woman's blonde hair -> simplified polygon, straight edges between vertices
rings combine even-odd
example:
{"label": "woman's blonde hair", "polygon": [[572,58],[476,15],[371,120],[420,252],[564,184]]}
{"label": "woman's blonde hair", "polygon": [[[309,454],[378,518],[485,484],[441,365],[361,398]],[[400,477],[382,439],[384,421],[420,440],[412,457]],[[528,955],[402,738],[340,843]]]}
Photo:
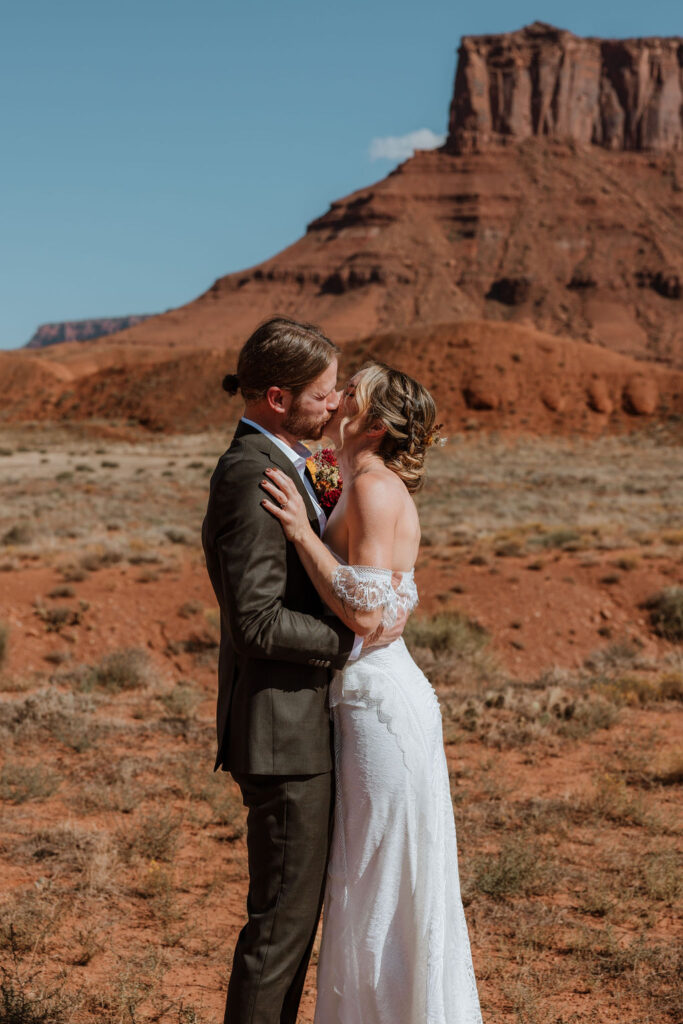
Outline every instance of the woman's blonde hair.
{"label": "woman's blonde hair", "polygon": [[381,363],[368,363],[360,371],[354,388],[360,416],[364,416],[368,424],[378,420],[387,429],[377,450],[385,465],[401,477],[410,493],[417,491],[423,484],[425,454],[428,448],[438,440],[435,403],[427,389],[408,375]]}

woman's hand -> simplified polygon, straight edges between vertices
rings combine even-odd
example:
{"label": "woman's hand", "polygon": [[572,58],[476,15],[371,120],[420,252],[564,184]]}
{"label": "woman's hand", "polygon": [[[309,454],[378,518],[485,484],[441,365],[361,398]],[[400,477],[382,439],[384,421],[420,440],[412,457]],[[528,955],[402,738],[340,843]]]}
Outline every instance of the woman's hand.
{"label": "woman's hand", "polygon": [[260,485],[274,498],[274,503],[265,498],[261,503],[264,508],[280,521],[287,539],[295,543],[304,539],[311,529],[304,501],[291,478],[277,468],[270,468],[265,471],[267,478]]}

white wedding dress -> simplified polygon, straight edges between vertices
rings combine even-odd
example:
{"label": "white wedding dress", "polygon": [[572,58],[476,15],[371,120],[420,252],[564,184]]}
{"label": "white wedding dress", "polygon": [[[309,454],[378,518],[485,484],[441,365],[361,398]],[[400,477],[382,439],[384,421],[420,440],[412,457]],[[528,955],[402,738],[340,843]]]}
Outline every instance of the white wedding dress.
{"label": "white wedding dress", "polygon": [[[481,1016],[459,884],[456,838],[438,699],[401,639],[369,652],[334,675],[330,690],[336,750],[336,803],[334,829],[325,898],[315,1024],[481,1024]],[[355,608],[384,608],[383,623],[394,623],[399,606],[411,611],[418,601],[413,572],[405,573],[398,588],[393,590],[391,570],[341,565],[334,574],[334,590]]]}

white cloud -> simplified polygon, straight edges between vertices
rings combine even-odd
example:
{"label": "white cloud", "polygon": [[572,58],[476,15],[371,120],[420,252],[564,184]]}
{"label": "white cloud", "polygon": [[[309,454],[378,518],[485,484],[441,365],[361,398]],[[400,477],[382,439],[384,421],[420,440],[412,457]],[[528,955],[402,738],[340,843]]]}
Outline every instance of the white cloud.
{"label": "white cloud", "polygon": [[427,128],[423,128],[398,137],[386,137],[374,138],[371,143],[369,152],[371,160],[386,159],[394,161],[401,161],[411,157],[416,149],[433,149],[443,145],[446,135],[439,135]]}

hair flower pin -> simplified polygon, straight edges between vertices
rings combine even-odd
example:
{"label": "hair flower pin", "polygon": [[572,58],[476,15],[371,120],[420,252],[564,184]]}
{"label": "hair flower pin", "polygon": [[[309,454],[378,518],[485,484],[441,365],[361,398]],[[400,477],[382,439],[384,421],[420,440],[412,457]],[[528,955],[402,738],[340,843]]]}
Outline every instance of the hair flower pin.
{"label": "hair flower pin", "polygon": [[307,468],[312,478],[314,489],[318,500],[325,513],[329,515],[341,496],[343,482],[337,459],[333,450],[329,448],[319,448],[306,461]]}
{"label": "hair flower pin", "polygon": [[443,447],[446,443],[448,439],[440,435],[440,431],[443,425],[444,424],[436,424],[425,438],[425,447],[429,448],[435,446]]}

